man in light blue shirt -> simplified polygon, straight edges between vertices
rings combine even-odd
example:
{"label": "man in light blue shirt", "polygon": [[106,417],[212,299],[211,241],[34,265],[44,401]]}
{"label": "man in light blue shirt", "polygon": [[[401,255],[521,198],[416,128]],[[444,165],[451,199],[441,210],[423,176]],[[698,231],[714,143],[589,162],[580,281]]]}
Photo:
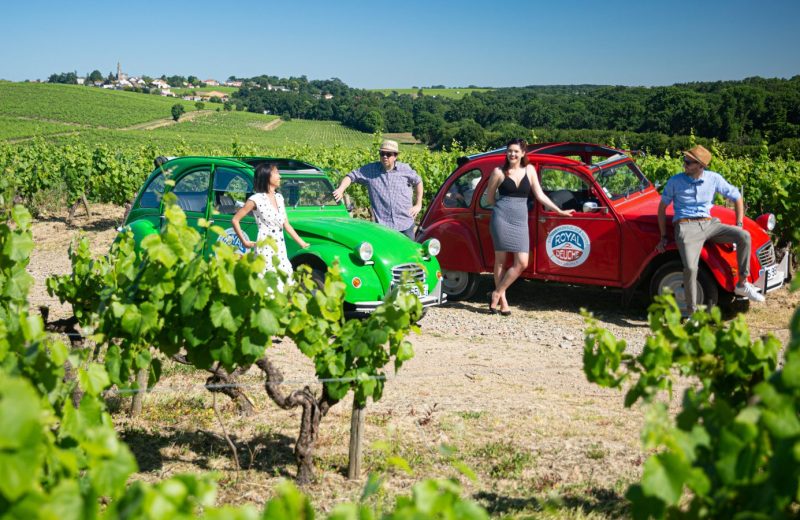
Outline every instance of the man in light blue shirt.
{"label": "man in light blue shirt", "polygon": [[[658,221],[661,238],[656,250],[663,252],[668,242],[666,230],[666,208],[672,203],[674,207],[673,223],[675,239],[684,267],[684,293],[686,301],[686,311],[690,316],[696,308],[696,286],[700,254],[706,239],[719,243],[735,243],[736,247],[739,279],[734,293],[754,301],[764,301],[764,296],[748,281],[751,245],[750,234],[743,229],[744,206],[742,197],[738,189],[731,185],[719,174],[706,169],[712,158],[711,153],[700,144],[684,152],[684,172],[671,177],[664,188],[658,210]],[[709,214],[716,192],[735,203],[736,226],[725,225]]]}

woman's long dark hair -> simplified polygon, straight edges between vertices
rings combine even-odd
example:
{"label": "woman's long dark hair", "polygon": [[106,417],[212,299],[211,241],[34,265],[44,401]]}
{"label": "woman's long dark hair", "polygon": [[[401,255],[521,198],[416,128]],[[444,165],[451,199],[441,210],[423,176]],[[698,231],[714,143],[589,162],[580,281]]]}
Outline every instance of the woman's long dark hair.
{"label": "woman's long dark hair", "polygon": [[261,163],[255,168],[254,183],[254,193],[267,193],[269,190],[270,181],[273,171],[277,171],[277,166],[272,163]]}
{"label": "woman's long dark hair", "polygon": [[[525,168],[529,163],[527,156],[527,142],[523,139],[519,138],[515,138],[510,140],[506,145],[506,149],[512,145],[517,145],[521,148],[522,154],[520,165]],[[507,155],[502,170],[505,175],[508,175],[509,171],[510,165]]]}

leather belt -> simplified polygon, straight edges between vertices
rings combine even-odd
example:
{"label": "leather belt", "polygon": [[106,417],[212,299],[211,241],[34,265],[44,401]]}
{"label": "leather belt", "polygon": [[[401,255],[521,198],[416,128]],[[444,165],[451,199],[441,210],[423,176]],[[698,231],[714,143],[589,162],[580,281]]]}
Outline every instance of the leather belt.
{"label": "leather belt", "polygon": [[689,222],[704,221],[709,221],[713,219],[710,217],[690,217],[688,218],[682,218],[675,221],[675,224],[677,224]]}

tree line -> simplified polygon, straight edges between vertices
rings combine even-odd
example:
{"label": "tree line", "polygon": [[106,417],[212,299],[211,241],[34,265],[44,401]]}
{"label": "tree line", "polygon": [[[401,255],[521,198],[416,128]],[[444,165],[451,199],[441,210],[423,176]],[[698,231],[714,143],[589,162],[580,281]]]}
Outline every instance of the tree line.
{"label": "tree line", "polygon": [[[436,149],[448,148],[454,140],[466,146],[491,147],[503,144],[510,136],[524,136],[541,141],[564,139],[579,140],[598,140],[643,149],[659,154],[684,147],[692,134],[699,142],[717,140],[733,155],[750,155],[765,141],[776,155],[792,155],[800,145],[800,79],[800,74],[789,79],[753,77],[738,81],[697,82],[658,87],[637,87],[590,85],[532,86],[469,93],[460,99],[424,95],[421,90],[414,95],[394,93],[387,94],[349,87],[338,78],[310,81],[304,76],[285,79],[269,76],[250,77],[233,97],[237,109],[275,114],[281,117],[339,121],[347,126],[366,132],[412,132],[415,138]],[[285,85],[285,90],[263,88],[267,85]]]}

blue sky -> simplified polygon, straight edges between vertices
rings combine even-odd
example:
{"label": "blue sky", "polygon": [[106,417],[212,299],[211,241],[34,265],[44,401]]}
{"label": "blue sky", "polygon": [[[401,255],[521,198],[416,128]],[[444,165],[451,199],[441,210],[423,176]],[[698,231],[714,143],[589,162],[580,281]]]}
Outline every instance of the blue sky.
{"label": "blue sky", "polygon": [[519,1],[503,4],[465,0],[450,2],[407,0],[401,2],[340,0],[229,1],[58,1],[26,0],[4,3],[0,20],[0,78],[9,80],[46,79],[51,73],[77,71],[81,76],[97,68],[106,75],[120,61],[124,72],[154,76],[177,74],[219,79],[264,74],[322,79],[336,77],[357,88],[399,88],[437,84],[452,86],[509,86],[566,84],[665,85],[682,82],[767,77],[791,77],[800,73],[800,0],[661,1],[583,0]]}

